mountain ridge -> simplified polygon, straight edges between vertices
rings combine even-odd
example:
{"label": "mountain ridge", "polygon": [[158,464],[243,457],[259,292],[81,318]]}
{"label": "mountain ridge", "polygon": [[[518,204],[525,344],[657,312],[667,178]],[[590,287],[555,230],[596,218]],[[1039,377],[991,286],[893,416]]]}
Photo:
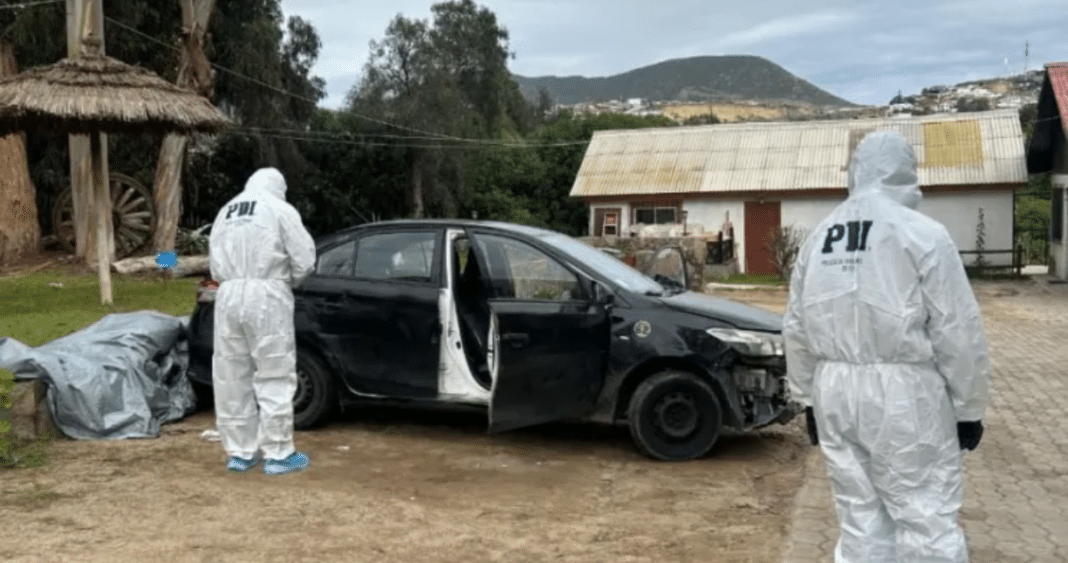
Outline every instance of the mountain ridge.
{"label": "mountain ridge", "polygon": [[535,100],[543,87],[556,104],[569,105],[636,98],[654,101],[706,102],[717,101],[752,101],[768,103],[796,103],[820,106],[855,107],[861,106],[821,89],[765,58],[751,55],[725,55],[721,56],[699,56],[666,60],[605,77],[585,77],[580,75],[527,77],[515,74],[511,75],[524,95]]}

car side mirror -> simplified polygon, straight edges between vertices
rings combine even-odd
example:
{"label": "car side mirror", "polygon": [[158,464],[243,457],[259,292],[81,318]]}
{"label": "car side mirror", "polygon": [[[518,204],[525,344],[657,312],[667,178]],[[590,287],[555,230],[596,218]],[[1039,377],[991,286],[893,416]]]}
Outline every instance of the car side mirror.
{"label": "car side mirror", "polygon": [[615,295],[600,283],[596,281],[591,281],[591,294],[593,297],[593,302],[598,305],[605,306],[611,306],[614,302]]}

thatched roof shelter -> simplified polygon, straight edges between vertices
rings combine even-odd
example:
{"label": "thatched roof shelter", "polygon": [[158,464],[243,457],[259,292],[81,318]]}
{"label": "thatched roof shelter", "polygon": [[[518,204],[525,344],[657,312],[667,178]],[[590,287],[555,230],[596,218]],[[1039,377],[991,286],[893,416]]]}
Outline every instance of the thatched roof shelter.
{"label": "thatched roof shelter", "polygon": [[29,69],[13,77],[0,79],[0,134],[24,130],[43,129],[88,135],[90,139],[90,163],[95,203],[91,204],[97,220],[97,262],[103,304],[112,302],[109,260],[105,242],[113,237],[109,188],[103,172],[103,153],[100,133],[184,133],[218,131],[229,123],[225,116],[206,99],[193,91],[170,84],[150,71],[101,55],[101,39],[91,35],[82,39],[83,47],[80,56],[64,59],[55,64]]}
{"label": "thatched roof shelter", "polygon": [[75,133],[105,132],[110,133],[181,133],[218,131],[228,124],[226,117],[204,97],[189,89],[179,87],[166,81],[147,69],[126,64],[114,58],[92,53],[78,57],[64,59],[51,65],[31,68],[15,76],[0,79],[0,131],[44,129]]}

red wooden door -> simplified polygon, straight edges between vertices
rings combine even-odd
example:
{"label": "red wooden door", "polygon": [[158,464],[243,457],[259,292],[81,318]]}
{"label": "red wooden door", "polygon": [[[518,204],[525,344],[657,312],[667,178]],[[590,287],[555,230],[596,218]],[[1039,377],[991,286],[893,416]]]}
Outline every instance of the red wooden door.
{"label": "red wooden door", "polygon": [[774,274],[778,273],[772,258],[772,253],[770,249],[770,241],[774,232],[780,228],[781,214],[781,202],[763,202],[748,201],[744,203],[745,268],[746,273],[763,274]]}

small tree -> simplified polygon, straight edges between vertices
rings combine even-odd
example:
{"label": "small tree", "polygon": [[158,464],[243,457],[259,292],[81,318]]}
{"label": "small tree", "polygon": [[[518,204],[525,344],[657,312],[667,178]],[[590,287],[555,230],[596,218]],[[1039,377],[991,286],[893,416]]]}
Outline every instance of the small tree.
{"label": "small tree", "polygon": [[788,225],[769,231],[768,247],[772,254],[772,261],[782,280],[788,282],[801,247],[807,235],[807,231],[795,225]]}
{"label": "small tree", "polygon": [[988,264],[983,254],[985,250],[985,220],[983,208],[980,207],[978,211],[978,220],[976,228],[976,253],[975,267],[977,275],[982,276]]}

